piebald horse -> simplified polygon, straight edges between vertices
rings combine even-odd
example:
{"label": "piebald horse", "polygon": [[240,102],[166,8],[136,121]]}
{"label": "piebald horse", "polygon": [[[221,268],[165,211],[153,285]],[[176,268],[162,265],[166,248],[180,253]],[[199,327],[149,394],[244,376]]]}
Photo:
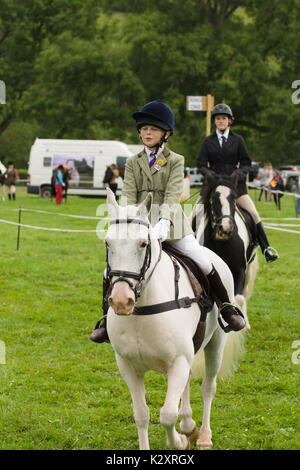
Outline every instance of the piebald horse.
{"label": "piebald horse", "polygon": [[200,197],[194,207],[192,215],[192,227],[200,244],[203,245],[216,253],[224,260],[231,270],[234,280],[234,291],[236,304],[240,307],[245,317],[248,330],[250,327],[247,315],[247,302],[251,296],[258,267],[257,244],[253,235],[255,228],[250,214],[241,212],[237,207],[236,202],[236,179],[233,177],[214,174],[206,176],[205,182],[202,188]]}
{"label": "piebald horse", "polygon": [[[188,449],[192,441],[197,440],[198,448],[212,448],[210,421],[211,404],[216,391],[216,379],[221,366],[224,349],[226,344],[228,369],[235,365],[243,344],[243,332],[225,334],[217,322],[218,312],[215,304],[207,316],[205,336],[200,349],[195,357],[193,339],[200,317],[200,309],[197,303],[193,303],[187,308],[174,307],[167,311],[161,307],[162,312],[157,312],[157,305],[164,305],[175,298],[174,273],[174,265],[168,254],[161,250],[161,245],[148,221],[148,217],[153,196],[149,193],[144,202],[137,206],[122,207],[117,204],[113,193],[108,189],[107,201],[111,219],[105,240],[107,251],[107,269],[111,282],[111,287],[108,299],[110,307],[107,316],[107,329],[120,372],[128,386],[132,397],[134,416],[139,438],[139,448],[145,450],[149,449],[148,431],[149,411],[145,398],[144,375],[146,371],[153,370],[164,374],[167,378],[167,391],[164,404],[160,412],[160,421],[166,432],[167,446],[173,449]],[[202,349],[205,354],[205,377],[202,383],[202,392],[204,403],[202,427],[199,432],[193,417],[189,399],[189,386],[192,373],[196,376],[203,360]],[[227,289],[230,301],[234,300],[234,290],[233,279],[228,266],[214,253],[207,249],[207,254],[218,271]],[[179,300],[186,297],[194,298],[194,294],[185,270],[180,265]],[[176,424],[179,415],[180,419],[180,434],[176,430]],[[144,306],[148,314],[136,315],[138,310],[142,311]],[[150,314],[152,307],[157,313]]]}

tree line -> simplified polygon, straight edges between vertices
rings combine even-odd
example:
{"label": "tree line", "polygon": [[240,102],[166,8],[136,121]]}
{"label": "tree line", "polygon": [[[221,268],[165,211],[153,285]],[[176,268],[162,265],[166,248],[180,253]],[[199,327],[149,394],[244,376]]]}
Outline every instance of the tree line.
{"label": "tree line", "polygon": [[119,140],[129,143],[139,143],[131,114],[148,101],[161,98],[173,108],[176,119],[176,128],[170,144],[174,150],[185,155],[187,165],[195,167],[196,157],[206,131],[206,113],[192,112],[186,110],[186,96],[213,94],[216,103],[225,102],[231,106],[235,117],[233,130],[245,138],[251,157],[254,161],[270,161],[275,165],[300,162],[299,152],[300,136],[298,130],[300,106],[292,97],[295,92],[291,85],[300,77],[299,65],[300,39],[299,31],[300,0],[164,0],[0,0],[0,79],[6,83],[6,105],[0,105],[0,161],[14,160],[19,168],[26,168],[30,149],[35,138],[106,139]]}

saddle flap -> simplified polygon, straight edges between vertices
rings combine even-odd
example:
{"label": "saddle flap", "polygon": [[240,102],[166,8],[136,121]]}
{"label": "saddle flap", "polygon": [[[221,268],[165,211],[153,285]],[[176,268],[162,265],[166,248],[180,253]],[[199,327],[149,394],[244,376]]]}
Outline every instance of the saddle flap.
{"label": "saddle flap", "polygon": [[169,243],[163,242],[162,246],[164,251],[168,254],[172,256],[183,266],[186,271],[188,276],[195,295],[196,296],[200,296],[203,292],[206,297],[209,293],[209,282],[206,276],[197,263],[193,259],[188,256],[183,254],[177,250],[172,247]]}

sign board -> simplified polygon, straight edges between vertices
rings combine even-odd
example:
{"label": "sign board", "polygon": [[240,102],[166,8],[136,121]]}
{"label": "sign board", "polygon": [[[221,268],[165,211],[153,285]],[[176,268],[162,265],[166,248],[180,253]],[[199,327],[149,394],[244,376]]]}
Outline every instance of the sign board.
{"label": "sign board", "polygon": [[207,107],[207,97],[205,96],[187,96],[186,99],[186,106],[188,111],[206,111]]}

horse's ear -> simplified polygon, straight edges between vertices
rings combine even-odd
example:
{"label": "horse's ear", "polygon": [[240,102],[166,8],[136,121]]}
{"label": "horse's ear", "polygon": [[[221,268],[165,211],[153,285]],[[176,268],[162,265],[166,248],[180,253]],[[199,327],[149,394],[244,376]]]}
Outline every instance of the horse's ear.
{"label": "horse's ear", "polygon": [[119,210],[119,206],[118,205],[114,194],[112,190],[108,187],[106,188],[107,194],[107,203],[110,214],[112,218],[116,218]]}
{"label": "horse's ear", "polygon": [[148,215],[151,209],[152,202],[153,198],[152,193],[149,192],[145,199],[139,206],[137,211],[137,215],[146,216]]}

